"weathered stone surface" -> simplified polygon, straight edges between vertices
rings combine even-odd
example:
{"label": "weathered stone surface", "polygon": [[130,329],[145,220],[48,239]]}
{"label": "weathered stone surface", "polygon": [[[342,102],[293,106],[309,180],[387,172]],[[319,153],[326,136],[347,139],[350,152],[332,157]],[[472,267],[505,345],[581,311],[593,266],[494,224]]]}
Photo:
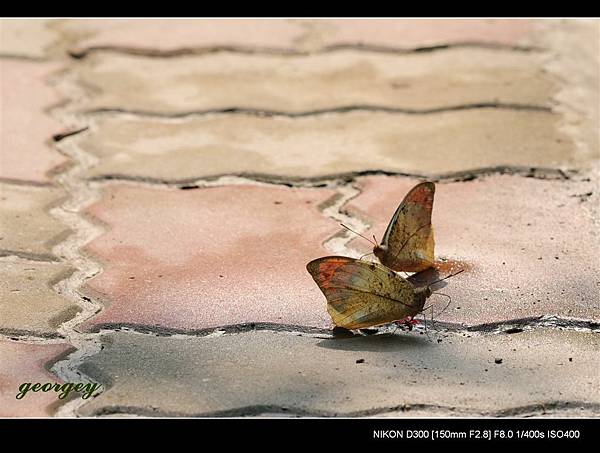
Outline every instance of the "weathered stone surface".
{"label": "weathered stone surface", "polygon": [[65,32],[89,35],[81,38],[72,50],[80,52],[88,48],[110,47],[150,51],[166,51],[222,47],[311,51],[338,45],[368,45],[400,49],[462,43],[484,43],[513,45],[530,42],[533,30],[533,22],[529,20],[434,20],[430,19],[416,20],[397,19],[387,20],[372,19],[368,20],[290,20],[236,19],[152,20],[125,19],[121,20],[69,20],[60,25]]}
{"label": "weathered stone surface", "polygon": [[544,61],[544,69],[560,81],[559,89],[554,98],[557,104],[554,109],[564,117],[560,129],[571,136],[577,145],[577,152],[584,156],[588,156],[595,160],[595,167],[591,167],[597,174],[600,170],[600,20],[545,20],[540,22],[540,41],[553,51]]}
{"label": "weathered stone surface", "polygon": [[312,40],[313,45],[319,42],[319,31],[323,44],[331,45],[342,44],[357,44],[395,48],[415,48],[433,46],[472,43],[515,45],[530,43],[534,38],[534,21],[528,20],[466,19],[382,19],[334,19],[316,23],[313,28],[314,32],[305,38],[308,46]]}
{"label": "weathered stone surface", "polygon": [[[84,415],[124,411],[152,415],[168,414],[195,415],[219,414],[228,415],[272,411],[271,407],[286,408],[289,415],[295,412],[318,415],[357,415],[404,405],[424,405],[436,411],[454,408],[457,415],[497,412],[527,406],[569,401],[574,406],[599,403],[597,363],[599,356],[600,338],[598,334],[548,329],[538,329],[512,335],[492,335],[469,337],[457,334],[433,335],[431,340],[415,333],[370,336],[339,340],[302,336],[295,333],[262,331],[209,337],[160,337],[120,332],[103,336],[105,347],[99,354],[89,358],[81,368],[85,373],[102,382],[110,382],[112,387],[80,409]],[[502,358],[502,364],[495,364],[495,358]]]}
{"label": "weathered stone surface", "polygon": [[2,100],[0,134],[2,141],[0,148],[0,178],[41,183],[48,183],[50,179],[48,173],[58,170],[60,166],[66,163],[67,159],[48,145],[53,135],[63,130],[63,126],[49,115],[47,110],[60,102],[60,96],[46,83],[49,75],[60,68],[59,63],[45,63],[12,59],[0,59],[0,83]]}
{"label": "weathered stone surface", "polygon": [[62,323],[73,317],[79,310],[76,305],[56,293],[52,287],[54,283],[67,277],[73,271],[68,265],[61,263],[53,263],[33,262],[22,260],[5,258],[0,261],[0,330],[7,332],[26,332],[30,334],[57,336],[57,327]]}
{"label": "weathered stone surface", "polygon": [[475,109],[423,115],[414,115],[374,112],[354,112],[295,118],[224,114],[174,120],[138,118],[121,116],[98,116],[92,131],[73,138],[81,149],[96,156],[99,162],[86,173],[86,177],[121,176],[176,181],[226,174],[256,174],[290,178],[307,178],[370,170],[381,170],[426,175],[444,174],[497,166],[558,168],[577,167],[580,162],[573,143],[558,131],[559,117],[551,113],[492,109]]}
{"label": "weathered stone surface", "polygon": [[339,230],[337,222],[322,215],[318,206],[329,200],[335,192],[328,189],[297,189],[243,185],[183,191],[175,189],[152,189],[117,186],[106,187],[102,200],[89,209],[89,213],[106,225],[108,231],[85,247],[103,264],[104,271],[86,283],[86,292],[106,303],[106,308],[86,324],[87,328],[104,324],[146,324],[178,329],[194,329],[246,322],[270,322],[327,326],[330,321],[318,289],[305,268],[306,262],[329,253],[320,245]]}
{"label": "weathered stone surface", "polygon": [[19,386],[23,383],[64,383],[47,370],[59,355],[69,350],[71,346],[64,344],[31,344],[0,339],[0,393],[0,417],[46,417],[52,415],[59,400],[56,392],[28,392],[22,400],[14,398],[19,392]]}
{"label": "weathered stone surface", "polygon": [[11,19],[5,18],[0,20],[0,56],[39,58],[43,58],[47,56],[47,51],[50,46],[54,44],[58,37],[56,33],[47,26],[54,21],[43,19]]}
{"label": "weathered stone surface", "polygon": [[[584,208],[589,201],[585,194],[594,190],[595,182],[541,180],[511,176],[494,176],[468,182],[446,183],[437,184],[432,220],[436,236],[436,256],[459,261],[458,267],[464,267],[466,272],[449,280],[441,292],[452,296],[452,303],[444,313],[434,317],[442,320],[475,324],[541,315],[553,315],[600,320],[600,302],[598,295],[600,272],[598,261],[600,242],[597,229]],[[397,206],[416,181],[412,179],[374,176],[360,179],[356,186],[363,192],[344,207],[349,212],[362,218],[374,227],[363,233],[369,238],[373,232],[380,240]],[[445,298],[432,296],[438,313],[448,303]],[[349,245],[364,251],[369,244],[358,238]]]}
{"label": "weathered stone surface", "polygon": [[54,206],[60,204],[66,196],[65,192],[60,188],[40,187],[0,183],[0,214],[1,218],[0,227],[0,251],[2,255],[13,254],[25,257],[31,256],[40,259],[58,259],[52,253],[52,247],[63,239],[69,234],[69,230],[59,221],[49,214],[49,210]]}
{"label": "weathered stone surface", "polygon": [[472,48],[446,50],[442,52],[394,55],[347,50],[304,56],[283,56],[258,54],[244,55],[226,52],[169,59],[168,65],[161,59],[101,52],[93,54],[73,66],[73,79],[85,91],[88,101],[72,108],[81,110],[122,109],[148,113],[169,114],[238,108],[290,112],[304,112],[316,110],[368,105],[381,107],[426,110],[482,103],[511,103],[547,106],[554,89],[552,81],[544,75],[535,58],[526,53]]}

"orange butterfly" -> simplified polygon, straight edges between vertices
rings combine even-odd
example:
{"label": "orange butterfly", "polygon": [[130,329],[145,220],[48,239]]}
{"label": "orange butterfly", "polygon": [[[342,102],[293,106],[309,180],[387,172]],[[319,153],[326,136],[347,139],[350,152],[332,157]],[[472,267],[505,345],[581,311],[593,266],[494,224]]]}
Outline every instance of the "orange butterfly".
{"label": "orange butterfly", "polygon": [[434,255],[434,238],[431,220],[435,189],[434,182],[425,182],[417,185],[406,195],[394,214],[388,226],[380,245],[375,245],[373,252],[382,264],[396,271],[417,272],[427,269],[433,265]]}
{"label": "orange butterfly", "polygon": [[386,267],[379,264],[340,256],[328,256],[311,261],[307,265],[307,269],[327,299],[327,309],[335,325],[348,329],[359,329],[389,323],[394,321],[413,317],[422,311],[426,300],[432,293],[429,287],[416,287],[410,282]]}

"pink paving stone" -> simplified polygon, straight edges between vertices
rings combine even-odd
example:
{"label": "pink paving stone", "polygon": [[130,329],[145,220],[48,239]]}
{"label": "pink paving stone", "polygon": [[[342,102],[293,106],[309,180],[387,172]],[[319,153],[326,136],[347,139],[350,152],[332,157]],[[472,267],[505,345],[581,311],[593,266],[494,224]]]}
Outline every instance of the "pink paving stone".
{"label": "pink paving stone", "polygon": [[59,103],[61,99],[57,92],[46,83],[49,75],[60,69],[61,64],[9,59],[1,59],[0,64],[1,103],[0,140],[0,178],[41,183],[47,183],[51,180],[47,174],[68,161],[65,157],[48,146],[52,136],[63,129],[62,125],[48,114],[47,110]]}
{"label": "pink paving stone", "polygon": [[87,248],[102,263],[104,271],[89,281],[85,289],[90,295],[103,301],[106,308],[84,326],[89,330],[104,324],[141,324],[188,330],[247,322],[269,322],[318,326],[328,326],[330,322],[323,297],[305,269],[306,262],[329,253],[321,244],[341,229],[335,221],[321,214],[317,207],[335,195],[330,189],[297,189],[244,185],[182,191],[177,189],[152,189],[121,186],[112,186],[105,189],[102,200],[89,208],[89,213],[109,228],[106,233],[92,242]]}
{"label": "pink paving stone", "polygon": [[[600,319],[600,301],[598,297],[600,270],[597,257],[600,252],[600,241],[595,227],[578,196],[594,189],[594,182],[553,181],[511,176],[495,176],[473,181],[437,184],[432,221],[434,226],[437,256],[464,262],[466,272],[448,281],[448,285],[440,291],[452,296],[452,304],[438,320],[476,324],[533,316],[550,315],[588,319]],[[373,233],[380,240],[397,206],[416,181],[412,179],[375,176],[360,179],[357,185],[363,192],[344,207],[348,212],[363,219],[374,227],[363,233],[369,238]],[[362,252],[370,250],[366,241],[359,239],[351,242],[349,246]],[[447,300],[439,296],[432,299],[439,311],[446,305]]]}
{"label": "pink paving stone", "polygon": [[492,43],[515,45],[528,40],[533,30],[532,20],[476,19],[472,20],[448,19],[437,20],[433,19],[346,19],[306,20],[222,19],[172,20],[156,19],[148,20],[130,19],[118,20],[105,20],[67,21],[63,27],[71,32],[84,31],[90,37],[79,40],[73,50],[77,52],[92,47],[119,47],[156,50],[160,51],[218,46],[251,47],[310,50],[343,44],[365,44],[397,48],[408,48],[467,42]]}
{"label": "pink paving stone", "polygon": [[0,340],[0,394],[0,417],[43,417],[52,415],[55,409],[60,403],[56,392],[28,392],[24,398],[19,400],[15,398],[22,383],[64,383],[47,369],[63,354],[72,348],[68,344],[30,344],[22,342]]}

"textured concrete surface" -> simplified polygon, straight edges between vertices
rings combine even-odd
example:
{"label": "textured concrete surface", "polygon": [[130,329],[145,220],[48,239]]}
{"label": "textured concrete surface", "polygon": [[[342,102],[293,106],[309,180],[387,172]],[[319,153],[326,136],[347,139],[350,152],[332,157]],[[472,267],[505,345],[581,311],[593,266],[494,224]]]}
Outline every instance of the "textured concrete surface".
{"label": "textured concrete surface", "polygon": [[64,322],[72,318],[80,309],[76,304],[61,296],[52,289],[53,284],[69,276],[73,270],[69,265],[61,263],[34,262],[18,259],[3,258],[0,262],[0,331],[26,332],[44,336],[58,336],[57,327]]}
{"label": "textured concrete surface", "polygon": [[[438,319],[473,324],[548,314],[597,320],[600,315],[600,302],[598,295],[600,284],[600,269],[597,265],[600,246],[598,230],[585,208],[587,203],[585,194],[595,190],[596,183],[552,180],[540,180],[515,176],[493,176],[481,180],[437,185],[432,219],[436,240],[436,256],[458,262],[456,266],[465,268],[466,272],[448,281],[442,292],[452,297],[452,304]],[[414,183],[411,179],[374,176],[360,179],[356,186],[363,192],[343,208],[374,226],[365,233],[368,238],[374,233],[380,240],[397,206]],[[362,238],[351,242],[362,251],[369,245]],[[447,300],[438,296],[435,306],[439,312],[446,304]]]}
{"label": "textured concrete surface", "polygon": [[[301,412],[317,415],[343,415],[404,405],[427,405],[436,408],[455,408],[456,412],[489,413],[506,409],[568,401],[599,404],[597,364],[600,338],[597,334],[540,329],[512,335],[490,335],[473,337],[451,334],[443,337],[441,344],[424,336],[405,334],[337,340],[298,335],[294,333],[261,331],[202,338],[172,338],[126,333],[112,333],[104,337],[105,349],[84,364],[84,372],[103,382],[112,382],[112,387],[99,397],[82,408],[82,413],[139,412],[146,415],[175,414],[215,414],[227,410],[238,416],[264,407],[286,408],[289,414]],[[495,364],[495,358],[503,358],[502,364]]]}
{"label": "textured concrete surface", "polygon": [[71,78],[87,96],[86,102],[71,107],[80,110],[114,109],[159,114],[169,114],[239,108],[295,113],[352,106],[371,106],[417,110],[428,110],[483,103],[496,103],[547,106],[554,89],[552,80],[547,77],[531,54],[474,48],[461,48],[428,53],[393,55],[342,50],[332,53],[303,56],[285,56],[257,54],[247,55],[227,52],[171,59],[167,66],[160,59],[102,52],[92,54],[72,67]]}
{"label": "textured concrete surface", "polygon": [[73,138],[80,149],[97,157],[97,163],[86,172],[86,176],[92,178],[115,176],[174,181],[230,174],[267,175],[292,179],[328,176],[370,170],[379,170],[426,175],[435,175],[502,166],[515,167],[572,168],[585,161],[569,138],[558,130],[560,116],[551,113],[493,109],[474,109],[423,115],[374,112],[353,112],[296,118],[225,114],[177,119],[153,119],[122,116],[98,116],[91,131]]}
{"label": "textured concrete surface", "polygon": [[0,338],[0,392],[0,417],[45,417],[53,415],[58,401],[56,392],[28,392],[24,398],[18,400],[15,397],[19,391],[19,386],[24,383],[64,383],[48,370],[57,357],[67,352],[71,347],[66,344],[29,344],[24,342],[10,341]]}
{"label": "textured concrete surface", "polygon": [[95,20],[70,20],[62,22],[61,29],[66,32],[85,34],[71,50],[81,52],[89,48],[102,48],[109,47],[150,52],[222,47],[243,48],[261,48],[277,50],[315,51],[342,45],[363,45],[397,49],[406,49],[439,45],[473,43],[514,45],[528,43],[534,27],[531,20],[516,21],[487,19],[465,20],[338,20],[333,19],[317,20],[302,19],[276,20],[238,20],[234,19],[208,20],[147,20],[126,19],[117,21]]}
{"label": "textured concrete surface", "polygon": [[184,191],[112,186],[105,190],[103,199],[89,209],[88,213],[107,226],[107,232],[89,244],[85,249],[103,263],[103,272],[89,281],[86,286],[88,294],[104,302],[106,308],[86,324],[86,328],[104,324],[145,324],[177,329],[195,329],[245,322],[269,322],[326,326],[330,324],[320,292],[305,269],[305,264],[313,257],[328,254],[321,244],[339,230],[337,222],[322,215],[318,206],[329,201],[333,191],[243,185]]}
{"label": "textured concrete surface", "polygon": [[52,246],[66,238],[70,231],[66,226],[51,215],[49,211],[52,207],[61,204],[67,195],[62,189],[14,184],[0,183],[0,212],[2,219],[0,223],[0,253],[4,255],[11,254],[45,260],[54,260],[58,259],[52,252]]}
{"label": "textured concrete surface", "polygon": [[56,171],[67,162],[66,158],[49,146],[52,136],[63,129],[62,125],[44,112],[58,104],[62,98],[55,90],[47,85],[47,78],[62,67],[56,63],[42,63],[35,61],[12,59],[0,59],[0,86],[2,98],[0,133],[2,137],[2,146],[0,146],[0,178],[45,183],[50,182],[49,172]]}

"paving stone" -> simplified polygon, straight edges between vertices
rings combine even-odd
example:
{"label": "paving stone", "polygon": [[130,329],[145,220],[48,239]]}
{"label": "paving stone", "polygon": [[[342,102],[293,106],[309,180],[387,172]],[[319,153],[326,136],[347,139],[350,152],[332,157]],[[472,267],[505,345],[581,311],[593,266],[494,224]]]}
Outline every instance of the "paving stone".
{"label": "paving stone", "polygon": [[[445,20],[433,19],[397,19],[393,20],[385,19],[364,20],[360,19],[334,19],[325,21],[322,26],[315,25],[315,31],[321,34],[323,43],[330,45],[356,43],[365,45],[407,49],[433,46],[472,43],[502,44],[507,45],[530,44],[535,38],[535,21],[527,20],[509,20],[487,19],[468,20],[454,19]],[[319,39],[313,39],[317,44]],[[309,36],[304,40],[309,41]]]}
{"label": "paving stone", "polygon": [[73,65],[72,78],[86,94],[86,101],[71,107],[76,110],[117,109],[166,115],[198,111],[240,108],[296,113],[316,110],[368,105],[381,107],[426,110],[482,103],[501,103],[549,106],[554,89],[552,80],[544,75],[535,58],[527,53],[473,48],[447,50],[438,52],[395,55],[348,50],[304,56],[284,56],[257,54],[245,55],[225,52],[172,58],[167,65],[163,59],[101,52],[95,53]]}
{"label": "paving stone", "polygon": [[577,167],[583,162],[571,141],[559,131],[559,116],[551,113],[492,109],[475,109],[423,115],[415,115],[375,112],[354,112],[295,118],[227,114],[185,118],[178,120],[139,118],[123,116],[97,116],[91,131],[75,138],[81,149],[98,157],[98,163],[86,173],[87,177],[123,176],[172,181],[231,174],[257,174],[290,178],[307,178],[370,170],[380,170],[426,175],[443,174],[490,167],[504,166],[556,168]]}
{"label": "paving stone", "polygon": [[0,215],[2,219],[0,223],[0,253],[4,255],[11,254],[45,260],[57,259],[52,252],[52,247],[66,237],[70,230],[63,224],[52,216],[49,211],[52,207],[60,204],[66,197],[64,190],[57,188],[0,183]]}
{"label": "paving stone", "polygon": [[24,332],[35,335],[58,336],[57,328],[62,323],[74,317],[79,310],[76,305],[59,295],[52,288],[53,284],[69,276],[73,269],[66,264],[59,263],[34,262],[13,258],[3,258],[0,262],[0,330],[7,332]]}
{"label": "paving stone", "polygon": [[152,51],[165,51],[218,46],[227,47],[247,47],[271,49],[290,49],[295,47],[295,42],[305,34],[305,28],[301,23],[285,20],[273,20],[261,19],[247,20],[231,19],[225,20],[203,19],[176,19],[172,20],[150,19],[139,20],[133,19],[123,19],[121,20],[68,20],[63,22],[59,28],[70,34],[86,34],[70,50],[76,53],[84,51],[89,48],[100,47],[115,47],[129,49],[144,49]]}
{"label": "paving stone", "polygon": [[41,183],[50,183],[49,172],[54,172],[67,162],[66,158],[48,145],[53,135],[62,130],[63,126],[49,115],[47,110],[60,102],[60,96],[46,84],[48,76],[60,68],[59,63],[46,63],[13,59],[0,59],[2,106],[2,126],[1,130],[2,142],[0,149],[0,178]]}
{"label": "paving stone", "polygon": [[566,20],[545,20],[540,22],[541,33],[539,38],[545,47],[552,49],[552,56],[545,60],[545,70],[561,82],[560,87],[554,98],[557,104],[555,110],[563,115],[562,129],[573,137],[577,144],[579,153],[592,156],[596,161],[595,174],[600,170],[600,136],[599,132],[600,118],[600,20]]}
{"label": "paving stone", "polygon": [[221,47],[296,50],[317,50],[338,45],[362,45],[380,46],[401,49],[470,42],[513,45],[530,42],[534,23],[529,20],[401,20],[265,20],[261,19],[241,20],[232,19],[218,20],[210,19],[180,20],[145,20],[128,19],[124,20],[65,20],[61,26],[64,31],[88,34],[71,49],[77,52],[96,47],[112,47],[151,51],[165,51]]}
{"label": "paving stone", "polygon": [[54,44],[58,37],[56,33],[48,26],[51,20],[35,19],[9,19],[5,18],[0,20],[0,56],[39,58],[43,58],[47,56],[47,51],[50,46]]}
{"label": "paving stone", "polygon": [[0,223],[0,250],[3,255],[10,254],[44,260],[54,260],[58,258],[51,253],[53,246],[64,239],[71,231],[49,213],[50,209],[64,201],[66,194],[62,189],[51,187],[42,187],[14,184],[0,183],[0,212],[2,216],[2,223]]}
{"label": "paving stone", "polygon": [[335,192],[328,189],[297,189],[244,185],[192,190],[138,188],[123,186],[109,186],[104,191],[102,200],[88,209],[90,214],[107,226],[107,232],[90,243],[86,250],[102,263],[104,271],[89,281],[84,292],[105,302],[106,308],[86,324],[84,328],[118,323],[154,325],[176,329],[195,329],[246,322],[269,322],[326,326],[330,321],[318,288],[304,267],[311,259],[328,254],[321,244],[340,230],[337,222],[320,214],[319,205],[330,201]]}
{"label": "paving stone", "polygon": [[[452,303],[444,313],[435,317],[441,320],[474,324],[543,315],[552,315],[600,320],[600,301],[598,297],[600,270],[597,257],[600,252],[600,242],[597,228],[584,206],[590,202],[585,195],[597,187],[595,182],[544,180],[514,176],[493,176],[468,182],[437,184],[432,220],[436,236],[436,256],[462,262],[466,272],[450,280],[440,292],[452,296]],[[380,240],[397,206],[416,181],[406,178],[375,176],[360,179],[356,184],[363,192],[344,207],[348,212],[361,218],[374,226],[363,234],[369,237],[374,233]],[[360,252],[368,247],[368,243],[360,238],[349,244]],[[433,296],[437,312],[448,303],[445,298]]]}
{"label": "paving stone", "polygon": [[15,398],[19,391],[19,386],[24,383],[64,383],[48,371],[49,367],[63,354],[70,350],[70,346],[63,344],[31,344],[23,342],[11,341],[0,339],[0,362],[2,366],[0,370],[0,417],[46,417],[53,414],[58,404],[57,392],[29,392],[21,399]]}
{"label": "paving stone", "polygon": [[[258,331],[214,337],[162,337],[121,332],[103,335],[105,348],[83,364],[82,371],[93,378],[112,385],[110,389],[80,409],[83,415],[131,412],[146,415],[238,415],[271,407],[286,408],[289,415],[299,411],[307,415],[368,415],[374,409],[382,412],[401,405],[425,405],[436,413],[445,408],[455,408],[457,415],[497,412],[527,406],[570,402],[574,407],[600,403],[597,363],[599,357],[600,335],[592,333],[546,329],[535,329],[512,335],[491,335],[468,337],[458,334],[446,334],[440,343],[423,335],[407,333],[334,340],[286,332]],[[503,357],[502,365],[494,364],[495,357]]]}

